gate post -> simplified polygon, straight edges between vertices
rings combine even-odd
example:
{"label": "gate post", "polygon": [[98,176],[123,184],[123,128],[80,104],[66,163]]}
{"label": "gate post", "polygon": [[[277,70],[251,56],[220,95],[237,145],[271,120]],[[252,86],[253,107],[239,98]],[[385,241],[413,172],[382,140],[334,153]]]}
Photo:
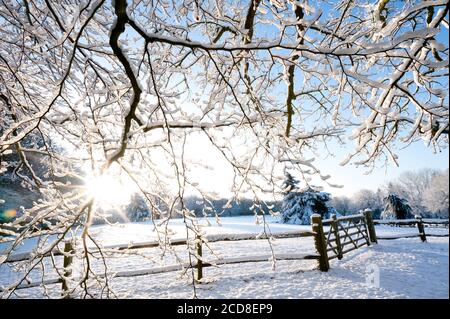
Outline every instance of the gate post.
{"label": "gate post", "polygon": [[[332,226],[334,232],[335,240],[337,248],[338,256],[336,257],[340,260],[343,258],[341,240],[340,242],[339,229],[339,225],[338,223],[336,214],[333,214],[331,217],[332,221],[333,219]],[[330,230],[331,232],[331,229]]]}
{"label": "gate post", "polygon": [[372,213],[370,210],[365,210],[363,213],[365,217],[365,218],[370,239],[370,241],[373,243],[377,243],[377,237],[375,229],[373,220]]}
{"label": "gate post", "polygon": [[197,236],[196,250],[197,254],[197,276],[196,280],[200,282],[203,277],[203,261],[201,260],[202,256],[202,240],[200,236]]}
{"label": "gate post", "polygon": [[326,240],[323,229],[322,219],[319,214],[313,214],[311,217],[312,230],[314,233],[315,246],[317,251],[319,255],[319,269],[322,271],[328,271],[330,267],[329,262],[326,245]]}
{"label": "gate post", "polygon": [[415,217],[417,221],[417,225],[419,233],[419,237],[421,238],[422,242],[426,242],[427,241],[426,236],[425,229],[423,224],[422,217],[417,215]]}
{"label": "gate post", "polygon": [[74,251],[72,243],[69,239],[67,242],[66,240],[64,247],[63,268],[62,288],[63,292],[63,298],[66,299],[70,298],[69,293],[69,287],[68,280],[67,278],[71,276],[72,272],[71,265],[73,261],[73,257],[72,255]]}

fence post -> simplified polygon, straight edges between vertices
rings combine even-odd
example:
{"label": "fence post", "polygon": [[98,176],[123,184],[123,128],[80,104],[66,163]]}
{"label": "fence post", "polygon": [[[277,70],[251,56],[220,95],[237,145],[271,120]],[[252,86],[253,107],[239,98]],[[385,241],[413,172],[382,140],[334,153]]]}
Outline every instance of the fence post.
{"label": "fence post", "polygon": [[70,298],[69,293],[69,287],[67,278],[71,276],[72,272],[71,265],[73,261],[73,257],[72,255],[74,250],[73,249],[72,243],[69,239],[67,242],[66,240],[64,247],[63,268],[62,288],[63,292],[63,297],[66,299]]}
{"label": "fence post", "polygon": [[[336,214],[332,214],[331,219],[333,220],[332,225],[333,230],[334,232],[335,240],[337,248],[338,256],[336,257],[340,260],[343,258],[342,249],[339,233],[339,227]],[[331,232],[331,229],[330,230]]]}
{"label": "fence post", "polygon": [[314,233],[315,246],[317,251],[319,255],[319,269],[322,271],[328,271],[330,267],[329,266],[329,262],[327,252],[325,235],[324,234],[322,220],[321,216],[318,214],[313,214],[311,217],[312,230]]}
{"label": "fence post", "polygon": [[417,221],[417,223],[419,234],[420,239],[421,237],[422,242],[426,242],[427,241],[426,236],[425,229],[423,224],[422,217],[417,215],[415,217]]}
{"label": "fence post", "polygon": [[377,241],[377,237],[375,229],[373,220],[372,213],[370,210],[365,210],[363,213],[365,217],[368,230],[369,234],[370,240],[372,243],[378,243]]}
{"label": "fence post", "polygon": [[202,256],[202,240],[200,236],[197,236],[196,250],[197,252],[197,281],[200,281],[203,277],[203,261],[201,260]]}

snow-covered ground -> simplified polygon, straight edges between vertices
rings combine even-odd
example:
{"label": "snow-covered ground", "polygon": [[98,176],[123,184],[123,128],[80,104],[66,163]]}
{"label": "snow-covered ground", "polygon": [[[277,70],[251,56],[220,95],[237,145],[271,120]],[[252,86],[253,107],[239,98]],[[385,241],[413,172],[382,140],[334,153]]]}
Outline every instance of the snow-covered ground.
{"label": "snow-covered ground", "polygon": [[[361,248],[345,255],[343,261],[332,260],[330,272],[324,273],[317,270],[317,262],[313,260],[277,261],[274,270],[270,261],[264,262],[227,265],[204,268],[205,283],[197,286],[196,292],[199,298],[449,298],[449,237],[429,237],[427,243],[422,243],[419,238],[384,240],[377,245]],[[125,278],[113,278],[111,285],[119,296],[130,298],[190,298],[193,294],[191,279],[184,277],[178,272],[167,273]],[[210,243],[215,255],[204,248],[205,259],[213,261],[222,258],[270,254],[272,249],[277,253],[314,254],[314,246],[312,237],[304,238],[276,239],[271,246],[267,240],[232,241]],[[145,223],[134,223],[114,226],[99,226],[92,229],[95,238],[104,245],[145,242],[154,240],[156,235],[151,224]],[[135,270],[177,264],[174,256],[168,253],[162,259],[160,248],[149,248],[134,251],[127,255],[116,255],[108,259],[108,272]],[[254,217],[222,217],[222,226],[218,226],[212,219],[210,227],[204,222],[206,235],[227,234],[260,233],[262,226],[255,224]],[[377,234],[383,236],[417,234],[417,228],[376,226]],[[302,226],[277,224],[274,219],[268,218],[268,225],[272,233],[303,230],[311,230],[310,226]],[[18,277],[11,269],[11,264],[0,265],[0,285],[10,284]],[[181,220],[175,220],[169,225],[174,238],[182,238],[185,233]],[[19,294],[24,297],[42,297],[42,288],[22,289]],[[176,246],[175,251],[182,260],[187,260],[186,246]],[[448,229],[436,228],[426,228],[428,234],[448,234]],[[49,285],[49,294],[54,297],[59,297],[60,285]],[[365,283],[375,273],[379,273],[379,286]],[[17,249],[22,252],[28,250],[37,242],[31,241]],[[94,267],[101,273],[102,267],[99,261]],[[56,276],[50,270],[46,275],[48,279]],[[37,271],[32,278],[39,278]],[[62,263],[59,256],[56,264]],[[7,248],[3,243],[0,250]]]}

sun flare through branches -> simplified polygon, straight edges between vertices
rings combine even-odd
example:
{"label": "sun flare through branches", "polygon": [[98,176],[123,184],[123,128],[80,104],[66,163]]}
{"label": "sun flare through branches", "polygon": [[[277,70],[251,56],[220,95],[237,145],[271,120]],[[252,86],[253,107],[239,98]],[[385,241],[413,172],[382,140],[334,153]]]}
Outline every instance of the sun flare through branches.
{"label": "sun flare through branches", "polygon": [[[74,283],[80,289],[75,296],[87,297],[98,296],[89,285],[109,286],[106,269],[90,268],[89,258],[105,258],[90,251],[91,226],[108,223],[135,220],[151,223],[163,254],[172,254],[196,287],[192,267],[199,254],[195,247],[206,240],[199,218],[220,222],[221,217],[247,200],[251,203],[245,210],[261,222],[262,233],[269,239],[270,230],[265,221],[265,215],[275,218],[279,214],[269,202],[283,199],[285,171],[292,172],[301,182],[301,189],[334,190],[353,179],[350,175],[338,180],[339,173],[349,168],[370,174],[381,166],[398,167],[402,160],[401,150],[419,145],[433,155],[449,149],[449,53],[448,36],[450,0],[419,1],[367,0],[171,0],[81,0],[61,1],[39,0],[9,0],[0,2],[0,175],[10,186],[9,201],[16,187],[29,193],[29,205],[13,205],[0,198],[0,232],[0,242],[12,241],[2,255],[9,256],[28,239],[46,235],[44,242],[23,265],[17,284],[4,289],[6,297],[14,296],[16,288],[47,266],[43,261],[66,240],[71,240],[83,267],[83,281]],[[177,255],[171,245],[173,237],[169,225],[175,217],[183,221],[190,268]],[[77,246],[81,228],[85,246]],[[57,269],[56,273],[62,281],[65,273]]]}
{"label": "sun flare through branches", "polygon": [[134,185],[130,182],[124,180],[117,176],[113,176],[109,174],[106,174],[92,177],[86,179],[86,192],[88,196],[94,198],[96,206],[105,209],[112,209],[121,207],[129,203],[134,192]]}

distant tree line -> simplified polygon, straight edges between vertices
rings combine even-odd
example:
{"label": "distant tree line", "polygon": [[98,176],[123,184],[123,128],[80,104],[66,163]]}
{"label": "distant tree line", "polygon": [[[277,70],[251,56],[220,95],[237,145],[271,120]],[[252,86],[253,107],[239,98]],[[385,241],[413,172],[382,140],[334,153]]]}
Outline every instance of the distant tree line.
{"label": "distant tree line", "polygon": [[[268,201],[256,207],[252,199],[246,198],[239,200],[239,202],[234,201],[230,203],[228,198],[213,199],[207,201],[202,198],[195,196],[187,196],[184,201],[185,208],[193,212],[198,217],[212,217],[216,215],[223,217],[241,216],[248,215],[254,215],[255,211],[259,214],[269,214],[269,208],[275,211],[279,211],[281,207],[281,201]],[[125,208],[127,218],[131,221],[138,221],[150,219],[151,213],[150,215],[151,209],[147,207],[144,200],[140,196],[135,196],[132,203]]]}
{"label": "distant tree line", "polygon": [[433,169],[423,169],[416,171],[408,171],[401,174],[397,179],[386,184],[375,190],[362,189],[350,197],[344,196],[335,196],[332,200],[332,204],[335,209],[344,215],[354,214],[363,209],[370,208],[374,214],[374,218],[389,218],[392,205],[400,200],[403,205],[407,205],[410,209],[406,208],[409,216],[419,215],[423,217],[436,218],[448,218],[449,214],[449,170],[440,171]]}
{"label": "distant tree line", "polygon": [[[374,218],[409,218],[415,215],[432,218],[449,218],[449,170],[422,169],[418,171],[410,171],[402,173],[397,179],[383,185],[376,190],[362,189],[350,197],[344,196],[332,196],[328,193],[318,192],[306,192],[301,201],[287,201],[296,205],[289,206],[289,210],[301,210],[302,206],[315,207],[319,205],[298,205],[308,199],[315,198],[319,195],[328,194],[326,200],[320,201],[326,203],[327,211],[331,209],[342,215],[351,215],[368,208],[372,210]],[[229,199],[225,198],[205,201],[202,197],[189,196],[184,199],[185,208],[193,212],[197,217],[218,215],[224,217],[247,215],[255,215],[255,206],[253,200],[245,198],[228,203]],[[7,199],[6,202],[0,204],[0,223],[9,222],[9,218],[1,214],[11,208],[27,207],[39,198],[39,194],[28,188],[24,188],[23,181],[18,178],[13,178],[13,167],[0,177],[0,198]],[[108,222],[138,222],[152,219],[152,211],[145,199],[136,194],[128,205],[119,208],[108,216]],[[258,213],[269,214],[269,209],[276,212],[282,212],[287,206],[281,201],[272,200],[260,205]],[[291,180],[291,184],[286,183],[286,191],[298,191],[295,187],[295,180]],[[107,222],[106,221],[99,218],[93,221],[96,225]],[[160,203],[159,209],[163,209],[164,203]],[[30,159],[31,165],[37,165]],[[311,214],[303,214],[307,218]],[[10,156],[17,156],[15,153]]]}

